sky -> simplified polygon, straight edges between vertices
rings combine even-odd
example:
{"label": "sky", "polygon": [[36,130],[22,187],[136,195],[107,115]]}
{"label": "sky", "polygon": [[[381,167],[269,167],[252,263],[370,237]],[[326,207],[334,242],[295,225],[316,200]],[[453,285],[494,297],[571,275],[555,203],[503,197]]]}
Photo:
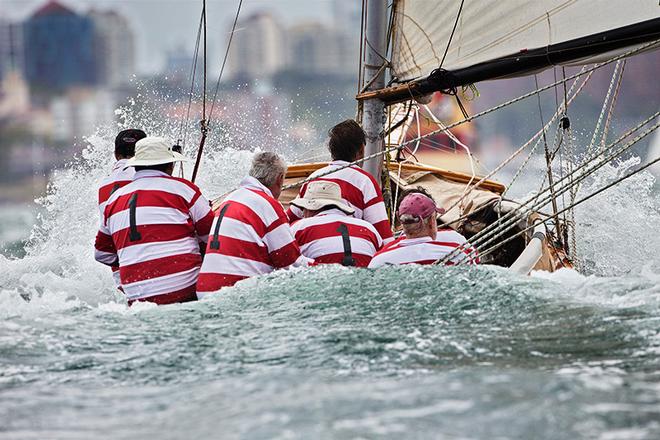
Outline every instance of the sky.
{"label": "sky", "polygon": [[[202,0],[58,0],[64,4],[83,14],[92,7],[100,9],[115,9],[128,17],[136,34],[138,45],[138,72],[143,73],[152,73],[160,71],[163,66],[165,53],[169,49],[182,46],[192,52],[194,45],[201,8]],[[290,23],[309,20],[327,22],[331,20],[332,5],[336,2],[350,2],[359,0],[243,0],[241,17],[257,11],[270,11],[284,23]],[[225,49],[227,36],[238,5],[238,0],[207,0],[209,57],[219,58]],[[0,0],[0,16],[16,19],[24,19],[47,0]]]}

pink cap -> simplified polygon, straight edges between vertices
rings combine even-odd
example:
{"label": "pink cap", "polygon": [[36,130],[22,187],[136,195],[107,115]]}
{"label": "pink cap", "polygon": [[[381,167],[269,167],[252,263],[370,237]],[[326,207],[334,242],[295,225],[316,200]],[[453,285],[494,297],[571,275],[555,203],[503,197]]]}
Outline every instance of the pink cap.
{"label": "pink cap", "polygon": [[398,212],[399,218],[403,215],[408,215],[415,218],[415,222],[428,217],[434,213],[444,214],[445,210],[441,208],[438,208],[433,200],[421,193],[412,193],[408,195],[401,201]]}

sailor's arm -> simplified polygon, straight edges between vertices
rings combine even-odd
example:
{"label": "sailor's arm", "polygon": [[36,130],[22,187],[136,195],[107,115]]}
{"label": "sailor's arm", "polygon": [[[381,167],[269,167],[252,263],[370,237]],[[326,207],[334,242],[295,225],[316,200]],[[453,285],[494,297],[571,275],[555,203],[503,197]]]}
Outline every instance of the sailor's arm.
{"label": "sailor's arm", "polygon": [[194,228],[201,245],[205,246],[208,241],[208,238],[214,217],[213,211],[211,210],[209,201],[199,192],[193,198],[189,209]]}
{"label": "sailor's arm", "polygon": [[268,250],[268,253],[274,267],[279,268],[287,267],[292,265],[299,266],[307,266],[309,259],[301,255],[300,249],[293,235],[285,213],[282,209],[278,219],[269,225],[263,240]]}
{"label": "sailor's arm", "polygon": [[95,241],[95,257],[96,261],[109,266],[118,266],[118,255],[111,235],[106,225],[102,222],[98,232],[97,233]]}
{"label": "sailor's arm", "polygon": [[362,189],[364,208],[362,218],[373,225],[381,237],[385,245],[393,241],[393,235],[387,213],[382,192],[378,183],[371,175],[370,177],[370,183]]}
{"label": "sailor's arm", "polygon": [[[292,223],[303,218],[303,214],[302,209],[292,205],[290,205],[286,213],[289,223]],[[303,197],[306,191],[307,184],[304,184],[301,188],[299,193],[299,197]]]}

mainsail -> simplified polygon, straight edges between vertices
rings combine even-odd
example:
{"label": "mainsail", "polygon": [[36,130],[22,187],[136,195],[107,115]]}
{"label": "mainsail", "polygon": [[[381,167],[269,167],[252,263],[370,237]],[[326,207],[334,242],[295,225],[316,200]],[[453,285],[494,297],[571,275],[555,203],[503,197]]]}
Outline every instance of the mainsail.
{"label": "mainsail", "polygon": [[[660,6],[657,0],[636,0],[618,1],[596,0],[545,0],[541,1],[511,0],[502,1],[490,0],[479,1],[445,0],[440,2],[421,0],[398,0],[394,3],[392,34],[391,71],[394,82],[417,82],[416,95],[490,79],[527,74],[555,65],[587,64],[609,59],[618,53],[660,38]],[[379,95],[381,99],[391,102],[396,97]]]}

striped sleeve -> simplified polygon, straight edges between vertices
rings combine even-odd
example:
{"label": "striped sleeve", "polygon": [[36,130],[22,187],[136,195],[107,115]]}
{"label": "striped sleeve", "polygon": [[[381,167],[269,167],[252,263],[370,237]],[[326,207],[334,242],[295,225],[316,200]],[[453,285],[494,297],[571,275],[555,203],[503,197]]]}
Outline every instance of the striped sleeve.
{"label": "striped sleeve", "polygon": [[[290,204],[288,209],[286,213],[289,223],[292,223],[299,220],[303,217],[303,211],[299,208]],[[299,197],[303,197],[306,191],[307,184],[303,184],[299,192]]]}
{"label": "striped sleeve", "polygon": [[96,261],[109,266],[118,266],[118,255],[111,234],[106,225],[102,223],[97,233],[95,241],[95,257]]}
{"label": "striped sleeve", "polygon": [[279,203],[276,204],[280,206],[273,206],[279,217],[267,227],[266,233],[263,238],[263,241],[266,246],[274,267],[282,268],[295,264],[301,255],[300,249],[292,233],[287,216]]}
{"label": "striped sleeve", "polygon": [[190,215],[194,225],[195,231],[200,242],[204,243],[208,243],[208,238],[214,218],[213,212],[207,199],[203,196],[198,189],[191,202],[190,211]]}
{"label": "striped sleeve", "polygon": [[[379,233],[385,244],[393,241],[393,235],[387,214],[381,189],[373,177],[369,174],[369,181],[372,187],[373,188],[364,189],[363,194],[365,195],[363,215],[363,219],[372,224]],[[365,199],[375,192],[375,195],[368,200]]]}

